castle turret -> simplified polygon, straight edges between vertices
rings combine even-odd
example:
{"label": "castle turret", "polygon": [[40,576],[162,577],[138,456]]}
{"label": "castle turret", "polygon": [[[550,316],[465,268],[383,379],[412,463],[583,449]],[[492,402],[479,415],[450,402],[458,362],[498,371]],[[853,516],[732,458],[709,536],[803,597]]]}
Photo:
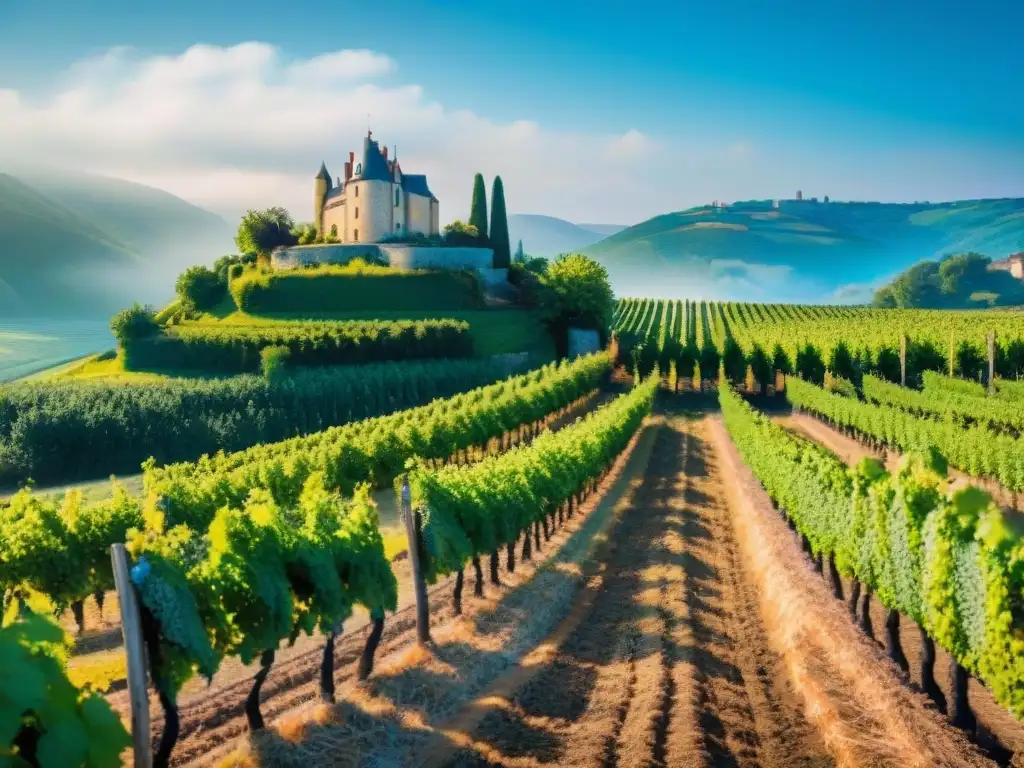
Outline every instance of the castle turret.
{"label": "castle turret", "polygon": [[325,163],[322,163],[321,168],[314,180],[314,225],[318,232],[322,234],[322,226],[323,210],[326,197],[328,193],[332,188],[332,183],[330,175],[326,167]]}

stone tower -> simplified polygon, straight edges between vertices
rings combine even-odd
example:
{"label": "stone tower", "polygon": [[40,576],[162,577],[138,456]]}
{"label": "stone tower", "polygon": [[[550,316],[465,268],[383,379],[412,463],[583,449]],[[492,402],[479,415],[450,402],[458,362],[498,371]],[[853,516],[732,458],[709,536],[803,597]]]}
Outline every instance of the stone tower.
{"label": "stone tower", "polygon": [[314,180],[314,224],[319,234],[324,235],[321,231],[322,226],[324,202],[328,193],[332,188],[332,181],[325,164],[326,163],[322,163],[321,168]]}

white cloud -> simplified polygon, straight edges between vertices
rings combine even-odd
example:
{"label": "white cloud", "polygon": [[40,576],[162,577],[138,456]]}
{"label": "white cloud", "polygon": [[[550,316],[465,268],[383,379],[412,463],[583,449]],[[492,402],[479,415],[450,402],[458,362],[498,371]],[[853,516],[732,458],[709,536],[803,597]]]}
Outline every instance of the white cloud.
{"label": "white cloud", "polygon": [[[0,164],[38,164],[121,177],[157,186],[231,217],[249,207],[285,204],[299,220],[310,218],[312,181],[322,159],[337,176],[350,150],[359,151],[370,113],[375,137],[397,151],[407,173],[425,173],[441,203],[442,220],[466,217],[474,172],[503,176],[510,211],[541,212],[580,221],[636,222],[655,214],[728,195],[725,178],[713,173],[714,158],[727,151],[725,145],[682,151],[680,147],[660,143],[636,128],[619,135],[592,132],[584,125],[577,131],[554,131],[528,119],[500,123],[466,110],[451,110],[430,99],[419,85],[402,81],[395,62],[386,55],[366,50],[345,50],[290,62],[272,45],[254,42],[228,47],[197,45],[176,56],[141,56],[120,47],[68,69],[47,94],[0,90]],[[701,193],[697,199],[680,199],[680,177]]]}

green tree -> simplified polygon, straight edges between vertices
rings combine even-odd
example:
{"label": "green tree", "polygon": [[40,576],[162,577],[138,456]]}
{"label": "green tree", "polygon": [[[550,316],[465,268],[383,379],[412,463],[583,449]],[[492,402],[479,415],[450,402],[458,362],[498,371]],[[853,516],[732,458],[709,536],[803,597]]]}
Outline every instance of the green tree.
{"label": "green tree", "polygon": [[153,308],[135,303],[132,307],[122,310],[111,319],[111,329],[116,339],[122,343],[129,339],[143,338],[157,334],[160,329],[155,319]]}
{"label": "green tree", "polygon": [[201,310],[206,310],[211,308],[225,296],[226,282],[221,280],[217,271],[208,268],[202,265],[196,265],[185,270],[178,278],[175,285],[176,291],[182,303],[190,308]]}
{"label": "green tree", "polygon": [[477,245],[479,240],[479,231],[474,225],[465,223],[460,220],[455,220],[444,227],[443,239],[445,244],[453,246],[465,246],[469,247]]}
{"label": "green tree", "polygon": [[289,213],[283,207],[275,207],[263,210],[250,210],[243,216],[238,228],[235,239],[236,246],[243,254],[254,253],[266,258],[276,247],[295,245],[298,238],[291,231],[296,226]]}
{"label": "green tree", "polygon": [[612,321],[615,301],[606,269],[602,265],[585,255],[577,253],[559,256],[551,263],[542,279],[542,290],[540,304],[545,320],[553,332],[559,352],[563,356],[567,350],[568,329],[572,327],[598,330],[602,346],[607,343]]}
{"label": "green tree", "polygon": [[518,243],[517,249],[514,256],[514,261],[518,263],[524,262],[527,259],[524,252],[522,240],[520,239]]}
{"label": "green tree", "polygon": [[486,246],[488,242],[488,219],[486,192],[483,175],[478,172],[475,176],[470,215],[468,224],[477,228],[479,245]]}
{"label": "green tree", "polygon": [[490,243],[493,250],[493,267],[498,268],[506,268],[510,265],[511,255],[505,198],[501,176],[496,176],[493,183],[491,197],[491,218],[489,234]]}

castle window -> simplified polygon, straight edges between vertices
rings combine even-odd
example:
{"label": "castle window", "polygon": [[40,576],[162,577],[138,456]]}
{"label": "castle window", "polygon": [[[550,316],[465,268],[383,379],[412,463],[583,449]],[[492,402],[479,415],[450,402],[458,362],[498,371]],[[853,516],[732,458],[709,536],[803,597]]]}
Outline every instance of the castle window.
{"label": "castle window", "polygon": [[357,185],[355,188],[355,197],[358,197],[359,195],[359,189]]}
{"label": "castle window", "polygon": [[399,208],[400,202],[400,197],[401,193],[399,189],[396,189],[395,196],[395,206]]}
{"label": "castle window", "polygon": [[396,230],[399,231],[401,230],[401,223],[397,223],[399,224],[396,224]]}
{"label": "castle window", "polygon": [[354,229],[354,241],[357,242],[359,241],[359,233],[358,229]]}
{"label": "castle window", "polygon": [[354,218],[357,219],[359,218],[359,210],[357,206],[354,210]]}

